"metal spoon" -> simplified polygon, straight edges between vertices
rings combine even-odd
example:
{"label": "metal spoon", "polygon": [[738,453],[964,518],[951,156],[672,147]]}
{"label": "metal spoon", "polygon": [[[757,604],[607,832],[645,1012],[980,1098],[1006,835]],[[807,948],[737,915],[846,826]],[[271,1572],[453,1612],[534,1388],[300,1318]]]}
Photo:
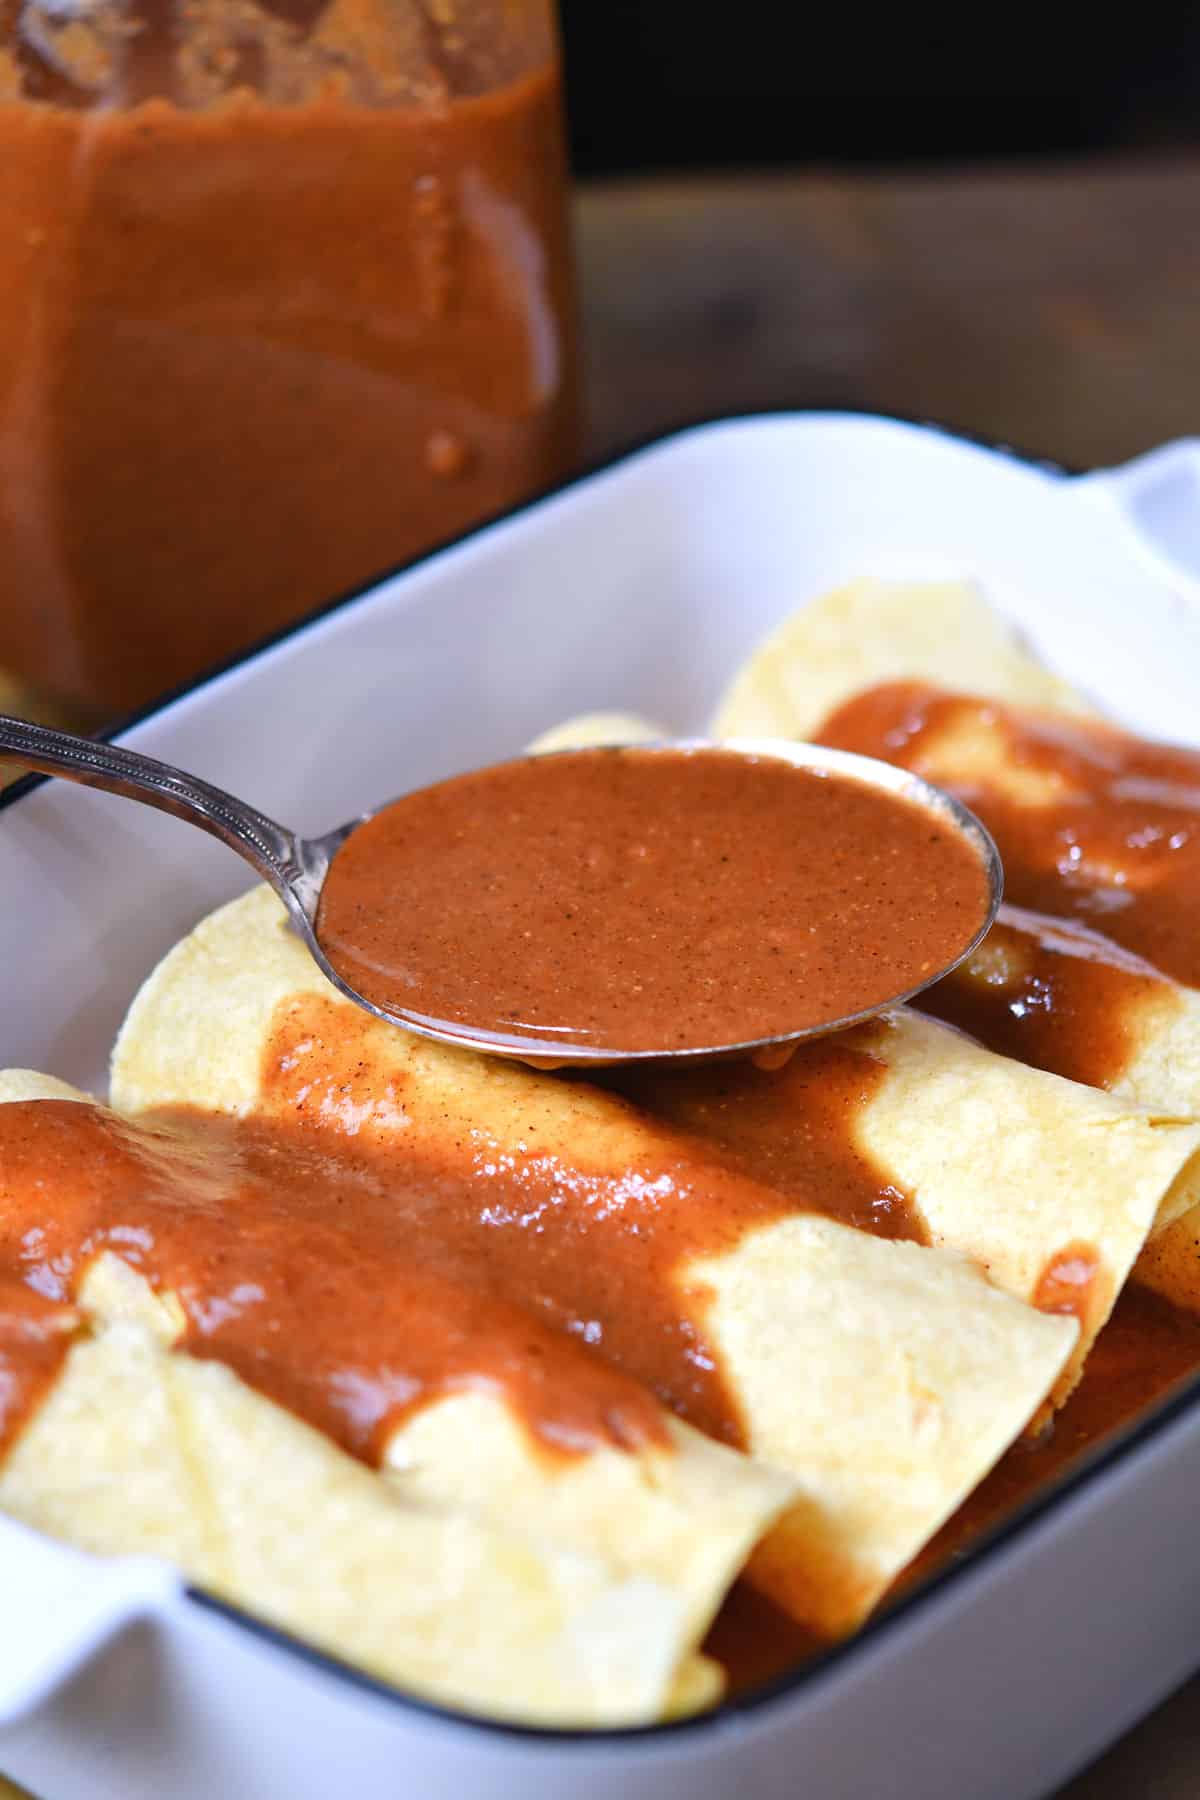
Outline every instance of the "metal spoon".
{"label": "metal spoon", "polygon": [[[981,822],[959,801],[904,769],[855,754],[806,743],[769,739],[735,739],[716,744],[701,738],[638,745],[639,751],[723,749],[848,776],[925,808],[973,845],[984,866],[989,902],[978,930],[958,955],[914,987],[842,1019],[750,1041],[679,1050],[625,1051],[523,1038],[517,1040],[419,1015],[389,1011],[365,998],[337,973],[317,940],[315,925],[322,888],[332,861],[345,839],[374,812],[367,812],[317,838],[303,838],[227,792],[156,759],[122,748],[0,714],[0,755],[16,758],[33,770],[124,796],[199,826],[240,854],[281,898],[296,929],[325,977],[348,999],[378,1017],[433,1040],[552,1067],[751,1056],[766,1067],[783,1061],[798,1042],[846,1028],[908,999],[948,973],[974,950],[994,921],[1002,896],[1002,867],[995,844]],[[551,755],[579,754],[568,749]]]}

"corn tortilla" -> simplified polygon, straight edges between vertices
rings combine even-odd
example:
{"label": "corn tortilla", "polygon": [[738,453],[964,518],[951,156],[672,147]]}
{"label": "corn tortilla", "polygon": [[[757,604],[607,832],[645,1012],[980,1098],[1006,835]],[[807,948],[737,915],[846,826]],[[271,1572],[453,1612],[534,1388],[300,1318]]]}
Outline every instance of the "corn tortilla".
{"label": "corn tortilla", "polygon": [[[694,1272],[717,1295],[708,1317],[749,1424],[749,1450],[799,1481],[808,1528],[788,1530],[790,1578],[773,1580],[771,1591],[816,1630],[833,1635],[851,1627],[1027,1423],[1061,1375],[1078,1338],[1074,1321],[1046,1316],[1004,1293],[956,1249],[885,1243],[837,1222],[804,1213],[773,1224],[717,1266]],[[357,1073],[333,1093],[309,1096],[309,1114],[339,1128],[432,1145],[466,1131],[484,1135],[499,1153],[533,1135],[543,1151],[582,1171],[649,1166],[662,1151],[663,1130],[603,1091],[423,1041],[362,1015],[326,985],[270,894],[258,889],[207,920],[150,976],[122,1028],[113,1064],[113,1099],[127,1112],[186,1103],[243,1116],[274,1104],[262,1087],[263,1052],[278,1014],[316,992],[330,1005],[331,1029],[353,1031]],[[576,1493],[557,1488],[502,1420],[483,1430],[479,1409],[504,1403],[472,1398],[472,1432],[457,1430],[456,1400],[429,1407],[394,1433],[386,1459],[430,1496],[483,1507],[519,1505],[536,1530],[602,1553],[614,1526],[608,1472],[592,1457],[573,1473]],[[948,1210],[960,1185],[974,1220],[987,1209],[968,1150],[944,1187]],[[1164,1182],[1191,1143],[1146,1137]],[[995,1062],[1006,1101],[1019,1090],[1024,1072]],[[819,1296],[836,1278],[845,1301],[832,1309]],[[1141,1211],[1151,1217],[1159,1197],[1144,1177]],[[1112,1104],[1083,1091],[1088,1117]],[[766,1322],[786,1315],[795,1328],[781,1337]],[[945,1050],[952,1057],[963,1041],[945,1029]],[[1034,1138],[1054,1121],[1030,1119]],[[846,1453],[851,1419],[859,1454]]]}
{"label": "corn tortilla", "polygon": [[[866,686],[911,678],[944,689],[1077,714],[1088,709],[1079,696],[1037,662],[970,584],[923,584],[858,581],[804,606],[766,639],[735,677],[718,711],[716,728],[721,736],[768,728],[786,736],[814,736],[829,712]],[[1105,1084],[1113,1097],[1163,1120],[1200,1118],[1200,992],[1145,968],[1130,980],[1121,1020],[1128,1046],[1122,1065]],[[1051,773],[1008,761],[1002,738],[976,715],[962,718],[924,744],[920,772],[933,782],[982,780],[1009,799],[1030,807],[1056,800],[1062,785]],[[1200,1189],[1195,1168],[1183,1173],[1164,1197],[1133,1271],[1135,1280],[1190,1311],[1200,1311]],[[1130,964],[1129,955],[1114,945],[1106,959],[1112,969]],[[1087,954],[1105,955],[1098,933]],[[1037,927],[1029,927],[1030,949],[1037,947]],[[969,969],[950,978],[969,981]]]}
{"label": "corn tortilla", "polygon": [[[90,1267],[79,1297],[88,1328],[72,1346],[60,1376],[0,1465],[0,1510],[93,1552],[162,1555],[208,1589],[367,1670],[440,1702],[539,1723],[590,1725],[648,1721],[715,1698],[720,1671],[693,1651],[706,1621],[678,1566],[661,1581],[646,1570],[582,1553],[476,1510],[433,1503],[362,1465],[219,1365],[173,1351],[183,1318],[171,1296],[156,1295],[130,1266],[107,1252]],[[716,1589],[703,1603],[710,1611],[762,1529],[787,1500],[792,1483],[718,1449],[717,1458],[732,1464],[723,1496],[741,1535],[706,1551],[704,1574]],[[63,1084],[21,1072],[0,1073],[0,1101],[68,1097]],[[696,1497],[695,1520],[703,1525],[703,1498]]]}

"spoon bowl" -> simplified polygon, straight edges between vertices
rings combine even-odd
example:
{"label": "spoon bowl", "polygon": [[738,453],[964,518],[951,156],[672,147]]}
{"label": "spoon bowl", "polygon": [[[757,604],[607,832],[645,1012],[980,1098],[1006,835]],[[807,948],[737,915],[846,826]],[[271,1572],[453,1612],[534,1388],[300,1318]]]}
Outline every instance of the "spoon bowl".
{"label": "spoon bowl", "polygon": [[[783,1062],[799,1043],[855,1025],[913,997],[950,972],[974,950],[994,922],[1003,893],[1002,865],[995,843],[981,822],[960,801],[906,770],[867,757],[814,744],[771,739],[679,739],[639,745],[639,752],[722,751],[785,762],[796,768],[852,779],[918,807],[973,848],[983,869],[987,900],[977,930],[953,956],[913,985],[860,1010],[821,1023],[748,1040],[666,1049],[626,1049],[524,1036],[518,1039],[480,1028],[380,1006],[351,986],[332,964],[317,936],[318,909],[330,866],[349,835],[385,808],[374,808],[317,837],[303,838],[233,795],[166,763],[123,748],[0,714],[0,757],[12,757],[33,771],[122,795],[196,825],[234,850],[273,888],[321,972],[343,996],[377,1017],[431,1040],[548,1067],[614,1065],[752,1058],[767,1067]],[[560,758],[578,755],[576,749],[538,753]]]}

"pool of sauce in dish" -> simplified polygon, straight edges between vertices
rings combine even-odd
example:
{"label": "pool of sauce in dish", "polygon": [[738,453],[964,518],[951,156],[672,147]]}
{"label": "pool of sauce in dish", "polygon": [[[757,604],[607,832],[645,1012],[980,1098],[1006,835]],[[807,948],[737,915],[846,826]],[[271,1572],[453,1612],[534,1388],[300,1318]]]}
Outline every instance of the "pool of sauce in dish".
{"label": "pool of sauce in dish", "polygon": [[[1018,1440],[893,1586],[882,1607],[904,1596],[924,1579],[965,1558],[982,1536],[1076,1467],[1141,1414],[1200,1370],[1200,1322],[1136,1285],[1126,1286],[1090,1353],[1080,1383],[1049,1426],[1037,1436]],[[742,1578],[731,1590],[703,1648],[725,1667],[732,1693],[747,1691],[783,1676],[829,1649]]]}
{"label": "pool of sauce in dish", "polygon": [[359,827],[335,857],[321,897],[316,933],[331,963],[352,987],[395,1016],[450,1023],[478,1042],[664,1052],[750,1042],[860,1014],[920,985],[962,953],[987,914],[986,870],[973,845],[954,826],[914,803],[854,780],[720,749],[654,750],[628,747],[527,758],[438,784],[404,798]]}
{"label": "pool of sauce in dish", "polygon": [[1085,1456],[1200,1369],[1200,1322],[1134,1282],[1126,1286],[1090,1353],[1080,1383],[1044,1433],[1018,1440],[901,1577],[897,1591],[963,1555],[980,1534],[1014,1512],[1017,1507],[1076,1466]]}

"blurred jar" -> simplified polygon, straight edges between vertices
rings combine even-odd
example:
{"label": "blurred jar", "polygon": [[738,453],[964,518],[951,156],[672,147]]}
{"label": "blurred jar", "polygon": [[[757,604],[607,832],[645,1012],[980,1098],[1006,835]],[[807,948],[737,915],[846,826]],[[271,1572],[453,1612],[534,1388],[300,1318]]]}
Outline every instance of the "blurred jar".
{"label": "blurred jar", "polygon": [[138,705],[289,621],[557,478],[574,453],[575,390],[566,188],[554,0],[0,0],[0,665],[45,691],[111,709]]}

